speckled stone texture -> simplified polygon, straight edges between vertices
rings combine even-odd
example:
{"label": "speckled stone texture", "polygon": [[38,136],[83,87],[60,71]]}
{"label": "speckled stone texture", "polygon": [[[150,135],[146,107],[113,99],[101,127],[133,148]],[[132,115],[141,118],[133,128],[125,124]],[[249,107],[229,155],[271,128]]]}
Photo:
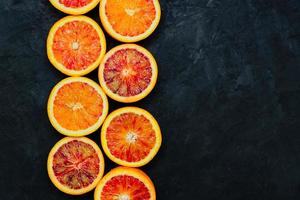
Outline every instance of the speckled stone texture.
{"label": "speckled stone texture", "polygon": [[[154,91],[143,101],[133,104],[149,110],[157,119],[161,126],[163,135],[163,146],[155,159],[144,168],[156,185],[158,200],[212,200],[216,199],[229,200],[300,200],[300,24],[300,0],[162,0],[162,19],[159,27],[151,37],[140,43],[153,53],[159,65],[159,81]],[[84,200],[93,199],[93,193],[76,197],[66,195],[56,189],[47,177],[46,162],[49,150],[62,136],[53,129],[48,120],[46,112],[46,103],[51,88],[65,76],[53,68],[47,59],[45,48],[47,33],[53,23],[65,15],[57,10],[46,0],[0,0],[0,81],[0,119],[1,123],[0,130],[0,200]],[[110,111],[124,105],[110,100]],[[89,15],[99,22],[98,9],[94,9]],[[107,36],[109,48],[120,44]],[[99,131],[89,136],[99,144]],[[116,165],[106,159],[106,172]],[[97,81],[97,71],[87,76]]]}

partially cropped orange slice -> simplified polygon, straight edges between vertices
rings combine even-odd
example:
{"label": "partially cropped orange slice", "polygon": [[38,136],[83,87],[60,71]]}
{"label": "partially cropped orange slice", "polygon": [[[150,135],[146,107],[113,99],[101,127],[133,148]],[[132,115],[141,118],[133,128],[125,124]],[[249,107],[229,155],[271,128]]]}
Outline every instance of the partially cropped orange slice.
{"label": "partially cropped orange slice", "polygon": [[158,72],[157,65],[155,60],[151,53],[142,47],[134,44],[125,44],[116,47],[110,50],[105,56],[101,62],[99,69],[99,80],[102,87],[108,96],[117,101],[126,103],[135,102],[144,98],[151,92],[155,85],[157,80]]}
{"label": "partially cropped orange slice", "polygon": [[101,0],[100,5],[100,18],[103,25],[106,31],[114,38],[122,42],[136,42],[142,40],[146,38],[155,30],[159,23],[161,15],[161,11],[159,1],[157,0]]}
{"label": "partially cropped orange slice", "polygon": [[53,66],[63,73],[70,76],[82,76],[90,72],[99,66],[101,60],[105,54],[106,50],[106,42],[105,37],[101,29],[97,23],[90,18],[83,16],[67,16],[54,24],[49,33],[47,41],[47,51],[48,57]]}
{"label": "partially cropped orange slice", "polygon": [[104,159],[101,151],[97,144],[91,140],[87,138],[83,137],[76,138],[70,137],[66,137],[55,144],[49,154],[47,164],[48,174],[51,180],[56,187],[63,192],[74,195],[78,195],[86,193],[90,191],[95,188],[99,181],[102,177],[104,172]]}
{"label": "partially cropped orange slice", "polygon": [[84,14],[96,7],[100,0],[50,0],[50,1],[54,7],[63,12],[68,14],[75,15]]}
{"label": "partially cropped orange slice", "polygon": [[138,169],[134,168],[122,167],[117,167],[104,176],[99,183],[95,191],[94,196],[94,200],[156,200],[156,194],[154,185],[150,178],[142,171]]}
{"label": "partially cropped orange slice", "polygon": [[56,130],[65,135],[70,136],[82,136],[87,135],[97,130],[101,125],[107,115],[108,111],[108,104],[107,97],[98,84],[91,80],[87,78],[81,77],[70,77],[61,81],[53,88],[48,101],[48,115],[51,123]]}
{"label": "partially cropped orange slice", "polygon": [[113,161],[118,164],[123,166],[134,167],[139,167],[144,165],[151,161],[157,153],[161,145],[162,140],[161,133],[158,123],[150,113],[143,109],[135,107],[126,107],[116,110],[109,115],[105,121],[102,127],[101,134],[101,141],[103,149],[107,156]]}

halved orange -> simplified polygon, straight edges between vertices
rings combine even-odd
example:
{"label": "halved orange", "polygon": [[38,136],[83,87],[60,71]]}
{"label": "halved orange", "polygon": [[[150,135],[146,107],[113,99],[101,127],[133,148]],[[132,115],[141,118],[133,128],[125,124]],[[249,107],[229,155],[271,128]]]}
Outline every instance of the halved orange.
{"label": "halved orange", "polygon": [[95,188],[99,181],[102,177],[104,172],[104,159],[101,151],[97,144],[91,140],[87,138],[83,137],[66,137],[61,140],[57,142],[50,152],[48,158],[47,164],[48,174],[51,180],[56,187],[63,192],[74,195],[78,195],[86,193],[90,191]]}
{"label": "halved orange", "polygon": [[160,20],[161,14],[161,10],[160,5],[158,0],[101,0],[100,5],[100,18],[103,25],[106,31],[114,38],[122,42],[136,42],[144,39],[151,35],[158,25]]}
{"label": "halved orange", "polygon": [[150,52],[144,48],[135,44],[124,44],[116,47],[112,49],[106,54],[101,62],[99,69],[99,81],[102,87],[108,96],[117,101],[126,103],[135,102],[142,99],[148,95],[153,89],[156,83],[158,74],[157,64],[154,58]]}
{"label": "halved orange", "polygon": [[96,7],[100,0],[50,0],[50,1],[54,7],[63,12],[68,14],[75,15],[84,14]]}
{"label": "halved orange", "polygon": [[124,167],[117,167],[104,176],[99,183],[95,191],[94,196],[94,200],[156,200],[156,194],[154,185],[150,178],[142,171],[138,169],[134,168]]}
{"label": "halved orange", "polygon": [[135,107],[126,107],[115,110],[108,116],[103,124],[101,132],[101,141],[103,149],[106,155],[113,161],[118,164],[123,166],[134,167],[139,167],[145,165],[151,161],[157,153],[161,145],[162,140],[160,128],[156,120],[150,113],[143,109]]}
{"label": "halved orange", "polygon": [[91,80],[87,78],[83,77],[70,77],[61,81],[53,88],[49,97],[48,104],[48,115],[51,123],[56,130],[65,135],[70,136],[82,136],[87,135],[95,131],[100,127],[108,113],[108,101],[106,96],[98,84]]}
{"label": "halved orange", "polygon": [[67,16],[55,23],[51,29],[48,36],[47,43],[47,54],[49,59],[53,66],[63,73],[70,76],[82,76],[87,74],[98,67],[106,51],[106,42],[105,37],[99,25],[93,20],[85,16]]}

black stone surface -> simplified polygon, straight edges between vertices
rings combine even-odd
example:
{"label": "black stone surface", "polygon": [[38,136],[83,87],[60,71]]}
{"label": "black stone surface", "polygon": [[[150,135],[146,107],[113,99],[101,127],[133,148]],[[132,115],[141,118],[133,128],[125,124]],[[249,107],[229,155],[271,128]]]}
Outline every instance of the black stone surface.
{"label": "black stone surface", "polygon": [[[151,37],[140,43],[153,53],[159,65],[159,81],[154,91],[146,99],[132,105],[139,106],[148,110],[156,117],[161,126],[163,135],[163,144],[159,153],[151,163],[144,168],[156,185],[158,200],[238,199],[265,200],[269,199],[300,200],[300,24],[300,0],[165,0],[161,2],[163,16],[159,27]],[[93,193],[75,197],[66,195],[56,189],[48,178],[46,168],[47,155],[52,146],[63,137],[54,130],[47,119],[46,104],[50,89],[65,76],[53,68],[46,57],[45,44],[48,31],[53,23],[65,15],[57,10],[46,0],[0,0],[0,7],[0,108],[0,160],[0,200],[7,200],[50,200],[93,199]],[[87,14],[99,22],[98,8]],[[110,100],[110,110],[125,106]],[[106,158],[106,172],[116,166]],[[107,37],[109,49],[119,43]],[[89,136],[99,143],[99,132]],[[93,72],[87,76],[97,81],[97,73]]]}

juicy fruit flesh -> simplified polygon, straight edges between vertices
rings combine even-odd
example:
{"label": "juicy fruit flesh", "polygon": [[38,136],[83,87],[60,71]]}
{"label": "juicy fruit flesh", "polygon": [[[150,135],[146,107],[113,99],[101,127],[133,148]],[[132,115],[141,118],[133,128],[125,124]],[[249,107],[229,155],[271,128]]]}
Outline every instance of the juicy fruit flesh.
{"label": "juicy fruit flesh", "polygon": [[90,185],[97,177],[99,173],[100,161],[98,156],[94,148],[89,144],[77,140],[73,140],[61,146],[54,155],[52,168],[55,176],[60,183],[72,189],[79,189],[84,188]]}
{"label": "juicy fruit flesh", "polygon": [[138,179],[132,176],[126,175],[120,175],[112,178],[108,181],[106,183],[101,193],[101,200],[148,200],[152,197],[151,196],[148,189],[143,182],[142,182]]}
{"label": "juicy fruit flesh", "polygon": [[93,87],[86,83],[82,82],[72,82],[64,85],[59,89],[55,98],[53,108],[54,116],[57,121],[63,128],[74,131],[87,129],[96,123],[101,116],[103,111],[103,101],[100,95]]}
{"label": "juicy fruit flesh", "polygon": [[68,22],[61,26],[56,32],[54,36],[52,49],[54,54],[55,59],[60,63],[66,68],[70,70],[80,71],[85,69],[95,62],[99,56],[101,51],[100,38],[97,32],[92,25],[86,22],[82,21],[71,21],[73,22]]}
{"label": "juicy fruit flesh", "polygon": [[116,32],[123,36],[127,36],[131,37],[140,35],[147,31],[150,27],[155,19],[156,16],[156,12],[153,0],[107,0],[106,7],[105,7],[107,19],[113,28]]}
{"label": "juicy fruit flesh", "polygon": [[84,7],[85,6],[92,2],[92,0],[59,0],[59,4],[60,3],[67,7],[76,8]]}
{"label": "juicy fruit flesh", "polygon": [[114,93],[124,97],[128,97],[137,95],[143,92],[149,85],[151,81],[152,75],[152,69],[151,64],[148,57],[147,57],[142,53],[134,49],[126,48],[128,49],[122,49],[117,51],[109,58],[107,60],[104,67],[104,79],[108,88]]}
{"label": "juicy fruit flesh", "polygon": [[150,152],[153,148],[155,144],[156,138],[155,132],[150,121],[144,116],[133,113],[124,113],[115,117],[110,123],[107,129],[106,134],[107,144],[108,148],[112,155],[119,159],[124,160],[128,162],[137,162],[145,158]]}

